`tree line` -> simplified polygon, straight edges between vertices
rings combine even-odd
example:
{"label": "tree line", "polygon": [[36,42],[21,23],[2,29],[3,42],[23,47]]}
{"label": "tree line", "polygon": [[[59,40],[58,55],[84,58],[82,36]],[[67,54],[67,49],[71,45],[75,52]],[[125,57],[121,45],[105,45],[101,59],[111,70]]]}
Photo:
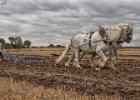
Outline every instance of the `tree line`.
{"label": "tree line", "polygon": [[9,37],[8,38],[8,39],[10,43],[6,43],[5,39],[4,38],[0,38],[0,43],[2,43],[2,45],[6,48],[20,49],[21,48],[30,48],[31,44],[31,41],[29,40],[24,40],[24,42],[20,36],[16,36],[16,37],[11,36]]}

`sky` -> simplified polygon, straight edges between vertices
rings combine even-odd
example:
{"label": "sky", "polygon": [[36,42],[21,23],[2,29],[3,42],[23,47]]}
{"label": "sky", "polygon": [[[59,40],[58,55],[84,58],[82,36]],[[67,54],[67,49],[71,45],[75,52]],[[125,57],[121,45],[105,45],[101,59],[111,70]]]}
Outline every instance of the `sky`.
{"label": "sky", "polygon": [[117,24],[121,22],[128,22],[134,25],[134,30],[133,39],[131,43],[129,44],[123,44],[126,46],[140,46],[140,12],[140,0],[0,0],[0,38],[5,38],[7,42],[8,41],[8,37],[11,36],[20,36],[25,40],[31,40],[32,44],[32,46],[46,46],[50,44],[60,45],[64,45],[68,44],[72,36],[78,32],[87,32],[94,31],[98,30],[98,26],[112,25]]}

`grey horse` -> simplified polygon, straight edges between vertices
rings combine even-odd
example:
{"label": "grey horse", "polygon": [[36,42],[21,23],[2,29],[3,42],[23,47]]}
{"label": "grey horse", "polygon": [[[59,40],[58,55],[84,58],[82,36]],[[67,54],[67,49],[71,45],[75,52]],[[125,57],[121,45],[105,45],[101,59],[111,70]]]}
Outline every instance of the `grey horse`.
{"label": "grey horse", "polygon": [[[104,42],[102,37],[99,31],[95,31],[97,32],[93,32],[95,33],[91,35],[92,34],[86,35],[88,34],[76,34],[76,35],[72,37],[71,41],[62,54],[57,60],[56,58],[56,64],[60,62],[63,58],[65,58],[66,55],[69,50],[72,49],[74,53],[74,63],[75,67],[81,68],[79,64],[79,59],[81,50],[84,53],[92,53],[93,55],[95,54],[99,56],[102,60],[102,61],[99,65],[99,66],[104,67],[106,63],[108,60],[104,53],[104,51],[109,51],[110,47],[110,45],[109,44]],[[104,27],[104,30],[108,38],[111,43],[116,44],[118,43],[118,41],[122,43],[126,42],[129,43],[131,42],[133,34],[133,28],[131,24],[127,23],[122,23],[108,27]],[[112,68],[115,69],[116,69],[113,65],[112,63]],[[91,37],[89,40],[90,35]]]}
{"label": "grey horse", "polygon": [[[112,65],[112,63],[116,65],[117,64],[118,56],[118,49],[123,46],[119,43],[117,43],[115,44],[110,45],[110,48],[108,54],[109,58],[108,56],[110,67],[111,67],[115,69],[114,65]],[[98,63],[101,63],[99,62],[100,60],[99,58],[97,62],[97,59],[94,58],[97,56],[96,53],[92,52],[94,53],[89,53],[91,54],[91,58],[89,59],[91,64],[91,68],[92,67],[96,68],[94,69],[98,71],[101,69],[99,67],[101,66],[98,66]],[[72,52],[70,56],[68,58],[67,63],[66,61],[65,66],[69,67],[70,63],[74,60],[74,52]],[[81,60],[84,56],[84,55],[88,54],[86,52],[82,52],[81,50],[79,60]]]}

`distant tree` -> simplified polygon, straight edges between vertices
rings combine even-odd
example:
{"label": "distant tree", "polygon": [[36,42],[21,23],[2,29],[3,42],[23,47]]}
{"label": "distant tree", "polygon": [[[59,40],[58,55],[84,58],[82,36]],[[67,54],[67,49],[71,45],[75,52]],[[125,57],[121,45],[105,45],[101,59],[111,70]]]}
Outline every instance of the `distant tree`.
{"label": "distant tree", "polygon": [[38,48],[38,46],[31,46],[31,48]]}
{"label": "distant tree", "polygon": [[17,48],[21,48],[22,46],[22,41],[21,37],[17,36],[19,37],[15,37],[15,47]]}
{"label": "distant tree", "polygon": [[4,47],[5,45],[5,40],[2,38],[0,38],[0,44],[1,42]]}
{"label": "distant tree", "polygon": [[56,47],[61,47],[61,45],[56,45]]}
{"label": "distant tree", "polygon": [[15,48],[15,44],[14,40],[15,42],[15,37],[12,36],[8,38],[10,42],[10,45],[13,47],[11,48]]}
{"label": "distant tree", "polygon": [[38,46],[41,48],[46,48],[46,46]]}
{"label": "distant tree", "polygon": [[5,43],[5,44],[4,48],[7,49],[11,49],[12,47],[10,43]]}
{"label": "distant tree", "polygon": [[12,36],[8,38],[12,47],[15,48],[21,48],[22,46],[22,41],[21,37],[17,36],[18,37],[14,37]]}
{"label": "distant tree", "polygon": [[25,40],[23,43],[23,44],[25,48],[29,48],[31,45],[31,41],[29,40]]}
{"label": "distant tree", "polygon": [[60,48],[64,48],[66,46],[58,45],[55,47]]}
{"label": "distant tree", "polygon": [[12,36],[8,38],[11,43],[13,42],[15,38]]}
{"label": "distant tree", "polygon": [[51,44],[47,47],[55,47],[55,45],[53,44]]}

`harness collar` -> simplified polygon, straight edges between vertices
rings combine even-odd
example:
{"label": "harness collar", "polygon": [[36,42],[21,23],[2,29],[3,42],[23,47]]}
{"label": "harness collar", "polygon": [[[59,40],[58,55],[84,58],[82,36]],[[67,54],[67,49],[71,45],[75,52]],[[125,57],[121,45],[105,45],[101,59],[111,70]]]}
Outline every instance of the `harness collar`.
{"label": "harness collar", "polygon": [[89,45],[91,48],[91,38],[94,33],[95,32],[90,32],[89,35]]}

